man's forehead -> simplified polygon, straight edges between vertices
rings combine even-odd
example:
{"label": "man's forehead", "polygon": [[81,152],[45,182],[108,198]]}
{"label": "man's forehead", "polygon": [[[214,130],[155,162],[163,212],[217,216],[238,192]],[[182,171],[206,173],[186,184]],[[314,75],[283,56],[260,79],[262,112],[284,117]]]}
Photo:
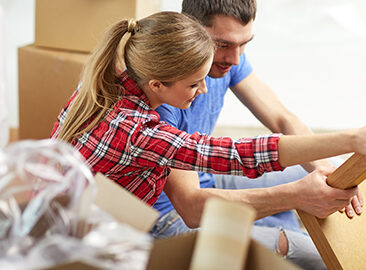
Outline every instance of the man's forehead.
{"label": "man's forehead", "polygon": [[247,43],[252,40],[254,36],[252,32],[232,32],[225,32],[223,33],[219,32],[213,31],[210,33],[212,38],[216,43],[220,43],[230,45],[242,45]]}
{"label": "man's forehead", "polygon": [[252,35],[248,38],[243,38],[239,40],[234,40],[232,39],[228,40],[220,38],[213,38],[213,40],[217,43],[229,45],[243,45],[251,41],[254,37],[254,35]]}
{"label": "man's forehead", "polygon": [[217,15],[212,21],[212,25],[205,27],[210,34],[214,41],[218,42],[234,44],[241,44],[245,43],[249,41],[253,38],[252,27],[252,21],[245,25],[238,20],[234,18],[226,16],[221,15]]}

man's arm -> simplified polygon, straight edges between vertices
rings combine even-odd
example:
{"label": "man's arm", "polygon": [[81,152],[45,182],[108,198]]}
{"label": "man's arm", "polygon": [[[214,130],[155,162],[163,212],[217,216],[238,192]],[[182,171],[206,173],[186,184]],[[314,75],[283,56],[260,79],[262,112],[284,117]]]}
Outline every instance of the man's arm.
{"label": "man's arm", "polygon": [[204,205],[207,199],[211,197],[219,197],[227,200],[246,203],[252,206],[257,212],[257,219],[287,210],[294,209],[300,209],[305,211],[318,217],[323,218],[347,205],[352,197],[357,193],[358,188],[354,188],[350,190],[342,190],[333,188],[327,185],[325,181],[326,177],[331,171],[327,170],[317,170],[302,179],[295,182],[269,188],[250,189],[240,190],[229,190],[210,188],[204,189],[200,189],[198,176],[196,172],[179,170],[173,169],[165,185],[164,190],[170,199],[177,212],[181,215],[187,226],[194,228],[199,226],[200,221]]}

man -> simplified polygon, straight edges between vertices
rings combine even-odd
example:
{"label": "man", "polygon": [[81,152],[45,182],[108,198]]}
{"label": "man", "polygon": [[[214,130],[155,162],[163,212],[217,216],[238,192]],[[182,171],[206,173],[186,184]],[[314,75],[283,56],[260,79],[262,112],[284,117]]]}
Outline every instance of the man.
{"label": "man", "polygon": [[[325,182],[326,175],[331,172],[329,161],[319,161],[302,165],[309,172],[315,170],[310,176],[299,166],[288,168],[283,172],[266,174],[257,180],[249,180],[244,177],[226,176],[215,176],[210,174],[173,170],[170,174],[164,189],[174,206],[175,210],[166,195],[162,195],[154,206],[162,214],[152,231],[155,237],[166,237],[186,232],[198,227],[204,204],[207,198],[220,197],[230,200],[248,203],[257,210],[257,218],[266,218],[258,220],[253,228],[253,238],[302,267],[308,269],[324,269],[325,267],[310,238],[300,230],[299,225],[293,213],[285,210],[301,209],[319,217],[324,217],[343,207],[338,204],[341,197],[349,203],[349,199],[338,190],[328,187]],[[256,12],[256,0],[233,1],[229,0],[182,0],[182,11],[198,19],[210,34],[217,45],[212,66],[206,81],[208,93],[198,96],[188,110],[181,110],[165,105],[157,109],[163,121],[191,133],[198,132],[211,134],[223,105],[224,95],[229,87],[243,104],[268,128],[273,132],[280,132],[286,134],[311,134],[311,130],[283,106],[271,89],[262,82],[254,73],[244,51],[246,44],[253,39],[252,26]],[[358,214],[362,212],[360,203],[355,197],[352,204]],[[346,207],[348,216],[355,215],[350,205]],[[326,169],[319,169],[322,165]]]}

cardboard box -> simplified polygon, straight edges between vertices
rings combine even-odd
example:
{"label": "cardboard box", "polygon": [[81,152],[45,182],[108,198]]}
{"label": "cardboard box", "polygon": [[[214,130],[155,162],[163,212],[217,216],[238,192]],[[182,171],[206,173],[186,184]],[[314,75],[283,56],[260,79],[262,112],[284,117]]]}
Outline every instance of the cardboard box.
{"label": "cardboard box", "polygon": [[[198,232],[197,232],[166,239],[156,240],[150,255],[150,259],[146,270],[190,270],[191,261],[193,254]],[[301,270],[298,267],[274,254],[269,250],[254,240],[251,240],[250,243],[245,266],[242,270]]]}
{"label": "cardboard box", "polygon": [[139,19],[160,11],[160,0],[36,0],[35,39],[35,44],[39,46],[87,52],[91,52],[100,40],[105,32],[108,26],[115,22],[125,18],[135,18]]}
{"label": "cardboard box", "polygon": [[80,80],[81,71],[88,58],[88,54],[38,48],[32,45],[28,45],[18,49],[19,95],[19,139],[38,139],[49,138],[54,124],[58,115],[76,88]]}
{"label": "cardboard box", "polygon": [[[111,214],[119,221],[126,223],[145,232],[149,230],[159,215],[155,210],[136,198],[136,197],[119,186],[102,175],[98,173],[95,178],[98,188],[98,193],[96,203],[99,207]],[[146,270],[189,270],[197,241],[199,232],[195,232],[166,239],[155,240]],[[299,268],[284,260],[253,240],[249,242],[249,249],[245,266],[242,270],[299,270]],[[50,268],[48,270],[72,270],[76,269],[97,270],[95,267],[90,265],[86,262],[70,262]],[[116,211],[116,205],[118,205],[118,211]]]}

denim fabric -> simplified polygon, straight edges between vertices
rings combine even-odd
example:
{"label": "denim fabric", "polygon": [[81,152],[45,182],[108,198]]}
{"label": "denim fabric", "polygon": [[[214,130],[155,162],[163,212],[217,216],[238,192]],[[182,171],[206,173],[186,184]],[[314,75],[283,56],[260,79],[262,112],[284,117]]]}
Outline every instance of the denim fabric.
{"label": "denim fabric", "polygon": [[192,229],[186,226],[186,225],[183,220],[176,211],[175,209],[172,210],[164,215],[156,222],[151,230],[151,233],[154,238],[166,238],[178,235],[189,232],[197,231],[198,229],[199,228]]}
{"label": "denim fabric", "polygon": [[310,270],[316,270],[327,269],[318,252],[314,244],[308,234],[304,232],[295,232],[291,230],[287,230],[281,227],[273,227],[253,226],[251,235],[253,239],[254,239],[274,252],[276,252],[278,243],[278,239],[281,232],[283,232],[288,240],[288,252],[285,258],[303,269]]}

